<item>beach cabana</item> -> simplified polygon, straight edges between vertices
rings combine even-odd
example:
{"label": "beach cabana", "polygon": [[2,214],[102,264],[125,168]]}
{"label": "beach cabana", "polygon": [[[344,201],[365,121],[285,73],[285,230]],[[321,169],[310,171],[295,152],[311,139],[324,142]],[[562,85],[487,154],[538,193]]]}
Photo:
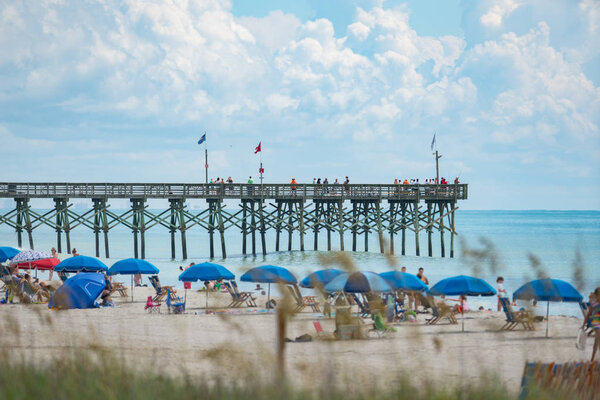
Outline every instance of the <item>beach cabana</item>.
{"label": "beach cabana", "polygon": [[97,259],[92,257],[80,255],[68,258],[59,263],[54,269],[57,272],[73,273],[82,272],[105,272],[109,269],[104,263]]}
{"label": "beach cabana", "polygon": [[145,260],[138,259],[132,258],[121,260],[113,264],[110,269],[108,269],[107,275],[111,276],[119,274],[124,275],[131,275],[131,300],[133,303],[133,292],[134,288],[133,279],[134,275],[139,274],[145,274],[156,275],[160,272],[159,269],[152,264]]}
{"label": "beach cabana", "polygon": [[531,281],[525,284],[513,293],[513,299],[524,300],[529,301],[534,300],[547,302],[546,325],[546,337],[548,337],[549,321],[549,302],[575,302],[579,303],[583,300],[583,296],[569,283],[561,280],[548,278]]}
{"label": "beach cabana", "polygon": [[337,269],[322,269],[324,270],[319,270],[312,273],[307,276],[300,282],[299,286],[306,288],[315,288],[315,286],[320,286],[324,287],[326,285],[332,280],[345,272]]}
{"label": "beach cabana", "polygon": [[240,281],[260,283],[268,283],[268,299],[267,304],[270,304],[270,283],[289,284],[293,285],[297,284],[297,279],[290,271],[282,267],[271,265],[265,265],[258,267],[252,268],[240,277]]}
{"label": "beach cabana", "polygon": [[19,250],[12,247],[4,246],[0,246],[0,263],[7,262],[5,261],[10,260],[18,254],[21,252]]}
{"label": "beach cabana", "polygon": [[49,308],[67,309],[78,308],[92,308],[97,306],[96,301],[106,287],[104,275],[101,273],[80,273],[64,281],[63,285],[56,290],[51,297],[48,304]]}
{"label": "beach cabana", "polygon": [[[209,281],[222,279],[227,280],[231,280],[235,279],[235,275],[225,267],[214,263],[202,263],[200,264],[196,264],[188,268],[182,273],[179,276],[179,281],[186,282]],[[206,290],[206,308],[208,308],[208,290]],[[187,297],[187,287],[185,293],[185,302]]]}
{"label": "beach cabana", "polygon": [[[482,279],[463,275],[459,275],[441,280],[432,287],[429,291],[430,294],[434,296],[444,295],[485,296],[493,296],[496,294],[496,290],[490,285]],[[462,330],[464,333],[464,311],[462,306],[461,309]]]}

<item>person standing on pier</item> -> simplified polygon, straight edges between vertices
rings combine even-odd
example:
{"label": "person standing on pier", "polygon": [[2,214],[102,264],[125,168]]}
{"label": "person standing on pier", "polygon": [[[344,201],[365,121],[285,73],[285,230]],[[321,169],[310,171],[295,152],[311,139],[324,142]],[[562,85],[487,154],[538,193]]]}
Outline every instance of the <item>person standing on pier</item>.
{"label": "person standing on pier", "polygon": [[350,191],[349,188],[350,181],[348,176],[346,176],[346,178],[343,184],[345,187],[346,196],[347,194],[348,196]]}
{"label": "person standing on pier", "polygon": [[294,177],[293,179],[292,177],[291,186],[292,193],[295,197],[296,193],[296,185],[297,183]]}
{"label": "person standing on pier", "polygon": [[[249,185],[253,185],[254,183],[252,176],[249,176],[249,178],[247,182]],[[253,194],[253,186],[249,186],[248,189],[248,194],[251,195]]]}

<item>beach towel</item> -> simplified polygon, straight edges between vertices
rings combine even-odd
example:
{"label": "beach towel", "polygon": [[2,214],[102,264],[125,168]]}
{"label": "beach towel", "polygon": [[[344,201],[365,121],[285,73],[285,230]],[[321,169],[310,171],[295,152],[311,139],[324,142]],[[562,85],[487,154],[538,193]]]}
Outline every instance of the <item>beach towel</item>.
{"label": "beach towel", "polygon": [[578,331],[576,344],[576,348],[579,350],[584,351],[586,346],[587,334],[585,329],[580,327]]}

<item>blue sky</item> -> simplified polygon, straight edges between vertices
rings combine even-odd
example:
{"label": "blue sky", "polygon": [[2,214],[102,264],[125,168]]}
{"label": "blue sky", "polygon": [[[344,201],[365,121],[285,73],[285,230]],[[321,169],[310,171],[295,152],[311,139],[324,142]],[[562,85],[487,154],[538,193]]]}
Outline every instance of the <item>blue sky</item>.
{"label": "blue sky", "polygon": [[203,148],[195,143],[204,130],[208,133],[210,177],[231,176],[238,182],[257,175],[258,159],[252,150],[262,140],[267,182],[286,182],[293,177],[308,183],[314,177],[342,178],[348,174],[353,183],[385,183],[397,178],[434,176],[434,161],[429,147],[434,131],[442,154],[441,174],[451,179],[458,175],[471,185],[466,209],[600,209],[600,133],[600,2],[589,0],[522,1],[518,0],[480,1],[310,1],[245,0],[241,1],[50,1],[26,2],[9,0],[0,3],[0,152],[3,181],[134,181],[203,182]]}

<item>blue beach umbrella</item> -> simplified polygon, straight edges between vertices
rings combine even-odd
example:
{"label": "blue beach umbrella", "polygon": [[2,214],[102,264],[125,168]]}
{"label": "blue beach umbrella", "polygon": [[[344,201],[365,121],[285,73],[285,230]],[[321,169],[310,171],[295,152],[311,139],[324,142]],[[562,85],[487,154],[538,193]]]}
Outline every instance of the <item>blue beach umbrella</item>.
{"label": "blue beach umbrella", "polygon": [[0,262],[4,262],[11,259],[17,255],[20,251],[12,247],[11,247],[4,246],[0,247]]}
{"label": "blue beach umbrella", "polygon": [[388,284],[386,280],[379,275],[373,272],[361,272],[357,271],[352,273],[345,273],[335,278],[325,286],[325,291],[331,293],[336,292],[357,293],[380,292],[388,292],[392,291],[392,287]]}
{"label": "blue beach umbrella", "polygon": [[133,275],[140,274],[147,274],[156,275],[159,273],[159,269],[147,261],[133,258],[121,260],[113,264],[110,269],[108,269],[107,275],[111,275],[110,276],[119,274],[126,275],[131,275],[131,300],[133,303],[133,292],[134,288],[133,281]]}
{"label": "blue beach umbrella", "polygon": [[428,286],[415,275],[406,272],[394,271],[390,271],[378,274],[385,279],[392,288],[396,290],[413,291],[428,291]]}
{"label": "blue beach umbrella", "polygon": [[485,281],[482,279],[463,275],[459,275],[441,280],[430,289],[430,294],[435,295],[455,295],[478,296],[492,296],[496,294],[496,290]]}
{"label": "blue beach umbrella", "polygon": [[[202,263],[200,264],[196,264],[188,268],[182,273],[179,276],[179,280],[185,282],[207,281],[223,279],[227,280],[231,280],[235,279],[235,275],[225,267],[214,263]],[[208,289],[206,292],[206,308],[208,308]],[[187,288],[185,291],[187,299]]]}
{"label": "blue beach umbrella", "polygon": [[513,293],[513,299],[528,300],[547,301],[546,330],[546,337],[548,337],[548,328],[549,304],[551,301],[556,302],[580,302],[583,300],[583,296],[569,283],[561,280],[545,278],[547,279],[534,280],[525,284]]}
{"label": "blue beach umbrella", "polygon": [[96,301],[106,287],[104,275],[100,273],[80,273],[68,279],[61,285],[51,297],[48,304],[49,308],[64,308],[68,309],[75,308],[91,308],[96,306]]}
{"label": "blue beach umbrella", "polygon": [[179,280],[185,282],[207,281],[223,279],[228,280],[235,279],[235,275],[226,268],[220,265],[212,263],[203,263],[201,264],[196,264],[188,268],[182,273],[179,276]]}
{"label": "blue beach umbrella", "polygon": [[265,265],[258,267],[252,268],[240,277],[241,281],[249,282],[268,283],[268,299],[267,304],[270,304],[270,283],[293,284],[291,285],[297,284],[297,279],[290,271],[282,267],[270,265]]}
{"label": "blue beach umbrella", "polygon": [[105,272],[109,269],[104,263],[97,259],[92,257],[84,256],[75,256],[66,259],[58,264],[54,269],[57,272],[65,272],[69,273],[76,272]]}
{"label": "blue beach umbrella", "polygon": [[316,271],[310,274],[306,277],[300,282],[300,286],[304,288],[313,288],[317,285],[325,286],[332,280],[336,277],[344,273],[343,271],[336,269],[324,269],[322,270]]}
{"label": "blue beach umbrella", "polygon": [[[476,296],[492,296],[497,293],[495,289],[485,281],[482,279],[463,275],[459,275],[441,280],[432,287],[428,292],[432,295],[453,295]],[[461,306],[462,324],[462,329],[464,332],[464,316],[463,309]]]}

